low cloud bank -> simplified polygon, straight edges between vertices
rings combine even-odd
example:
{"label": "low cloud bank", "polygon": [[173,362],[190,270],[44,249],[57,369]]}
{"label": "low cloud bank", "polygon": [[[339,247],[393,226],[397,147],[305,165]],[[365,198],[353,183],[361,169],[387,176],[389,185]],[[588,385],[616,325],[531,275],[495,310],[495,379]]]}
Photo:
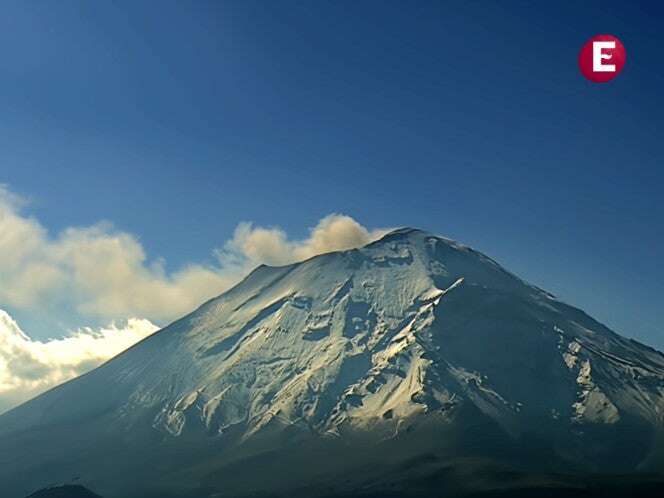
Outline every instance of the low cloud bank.
{"label": "low cloud bank", "polygon": [[96,329],[86,328],[78,330],[66,337],[42,342],[30,339],[20,328],[10,315],[0,309],[0,413],[5,411],[59,384],[84,373],[123,351],[140,340],[155,332],[159,328],[146,319],[131,319],[120,325],[113,324],[107,327]]}

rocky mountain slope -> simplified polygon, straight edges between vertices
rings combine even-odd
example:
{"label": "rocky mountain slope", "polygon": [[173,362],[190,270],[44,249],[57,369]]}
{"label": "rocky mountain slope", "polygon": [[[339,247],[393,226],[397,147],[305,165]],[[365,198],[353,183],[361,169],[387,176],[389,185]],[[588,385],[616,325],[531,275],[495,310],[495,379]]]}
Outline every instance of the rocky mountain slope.
{"label": "rocky mountain slope", "polygon": [[[305,496],[321,495],[404,472],[410,477],[429,461],[436,465],[507,466],[511,469],[553,472],[627,472],[661,470],[664,397],[664,355],[618,335],[580,311],[512,275],[483,254],[449,240],[411,229],[400,229],[361,249],[328,254],[286,267],[259,267],[237,286],[90,373],[49,392],[0,417],[0,481],[17,496],[76,475],[105,497],[143,496],[238,496],[306,490]],[[474,485],[458,479],[463,490]]]}

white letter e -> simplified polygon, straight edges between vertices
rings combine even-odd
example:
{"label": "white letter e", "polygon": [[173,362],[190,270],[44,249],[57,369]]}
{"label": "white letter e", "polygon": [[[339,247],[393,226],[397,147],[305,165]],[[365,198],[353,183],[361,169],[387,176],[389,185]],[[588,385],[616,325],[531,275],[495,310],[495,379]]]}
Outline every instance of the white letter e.
{"label": "white letter e", "polygon": [[603,64],[603,60],[609,59],[613,58],[611,54],[606,54],[601,51],[604,49],[615,49],[616,44],[615,41],[593,41],[593,72],[615,72],[617,67],[613,64]]}

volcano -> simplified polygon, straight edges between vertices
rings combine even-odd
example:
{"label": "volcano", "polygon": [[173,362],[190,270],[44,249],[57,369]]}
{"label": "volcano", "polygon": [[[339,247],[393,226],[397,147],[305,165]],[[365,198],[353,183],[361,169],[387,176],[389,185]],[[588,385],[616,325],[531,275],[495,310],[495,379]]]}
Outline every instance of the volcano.
{"label": "volcano", "polygon": [[47,486],[76,479],[105,498],[291,496],[439,496],[478,496],[496,492],[534,487],[558,490],[576,490],[615,478],[616,486],[657,482],[664,465],[664,354],[617,334],[579,310],[511,274],[487,256],[461,244],[414,229],[399,229],[360,249],[331,253],[283,267],[259,266],[238,285],[91,372],[54,389],[0,416],[0,478],[4,496],[20,498]]}

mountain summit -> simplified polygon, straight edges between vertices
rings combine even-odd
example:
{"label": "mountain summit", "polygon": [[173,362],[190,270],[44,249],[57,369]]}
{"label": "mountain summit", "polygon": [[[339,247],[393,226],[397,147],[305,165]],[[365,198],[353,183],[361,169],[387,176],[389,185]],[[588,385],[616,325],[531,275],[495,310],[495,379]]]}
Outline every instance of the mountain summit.
{"label": "mountain summit", "polygon": [[285,267],[260,266],[234,288],[138,344],[92,372],[48,392],[0,417],[0,482],[17,496],[76,475],[106,498],[134,496],[235,496],[306,489],[308,496],[327,493],[342,481],[350,486],[400,472],[412,473],[432,462],[465,462],[466,468],[485,463],[540,472],[628,472],[661,468],[664,401],[664,356],[653,349],[621,337],[583,313],[513,275],[485,255],[453,241],[413,229],[399,229],[362,248],[322,255]]}

